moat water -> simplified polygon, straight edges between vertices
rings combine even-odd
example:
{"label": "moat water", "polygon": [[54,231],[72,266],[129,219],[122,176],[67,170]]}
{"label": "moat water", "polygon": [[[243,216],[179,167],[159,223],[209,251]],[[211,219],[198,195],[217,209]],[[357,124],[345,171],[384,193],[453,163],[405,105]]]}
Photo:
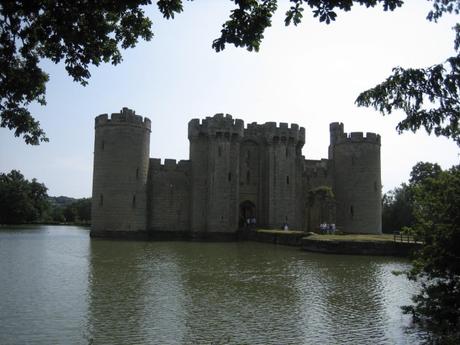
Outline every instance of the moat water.
{"label": "moat water", "polygon": [[395,258],[315,254],[303,252],[296,248],[249,242],[233,243],[143,242],[91,240],[87,228],[63,226],[37,226],[33,227],[0,228],[0,344],[310,344],[417,344],[417,334],[407,330],[409,319],[401,313],[399,306],[410,303],[410,295],[417,290],[404,276],[394,276],[391,271],[407,269],[410,265],[407,261]]}

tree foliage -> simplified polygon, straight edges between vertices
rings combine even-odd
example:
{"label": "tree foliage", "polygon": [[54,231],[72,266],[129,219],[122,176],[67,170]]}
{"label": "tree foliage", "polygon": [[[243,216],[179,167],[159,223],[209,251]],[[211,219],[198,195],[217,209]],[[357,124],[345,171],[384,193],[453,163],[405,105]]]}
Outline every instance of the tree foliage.
{"label": "tree foliage", "polygon": [[409,183],[403,183],[398,187],[384,194],[382,198],[382,228],[383,232],[392,233],[396,231],[400,231],[404,228],[414,226],[416,221],[414,213],[414,208],[415,188],[429,178],[436,178],[442,171],[441,167],[436,163],[422,162],[418,162],[412,169],[410,174]]}
{"label": "tree foliage", "polygon": [[[39,65],[40,59],[48,59],[55,63],[63,62],[68,73],[76,82],[86,85],[90,77],[89,66],[109,62],[116,65],[122,61],[121,49],[134,47],[140,39],[150,40],[153,36],[152,23],[145,15],[143,6],[152,4],[152,0],[125,0],[109,1],[64,0],[59,2],[51,0],[5,0],[0,3],[0,126],[14,130],[15,136],[22,136],[26,143],[35,145],[48,140],[39,123],[27,109],[33,101],[45,106],[46,83],[49,78]],[[231,11],[229,20],[224,23],[220,36],[211,44],[216,51],[222,51],[228,43],[251,50],[258,51],[266,28],[271,26],[271,19],[278,6],[278,0],[234,0],[235,8]],[[305,8],[310,8],[313,16],[326,23],[334,21],[338,10],[348,11],[356,4],[372,7],[381,4],[384,10],[393,10],[402,4],[402,0],[289,0],[290,6],[286,13],[285,23],[297,25],[301,22]],[[165,18],[172,19],[183,10],[183,0],[158,0],[155,5]]]}
{"label": "tree foliage", "polygon": [[[316,206],[319,212],[319,222],[329,222],[334,218],[333,215],[335,211],[335,196],[332,190],[329,186],[319,186],[319,187],[309,190],[307,197],[307,204],[310,209]],[[309,227],[312,225],[309,223]],[[310,223],[310,218],[308,222]]]}
{"label": "tree foliage", "polygon": [[9,174],[0,173],[0,224],[15,224],[26,223],[38,220],[42,217],[48,206],[47,199],[47,189],[44,184],[37,182],[35,178],[30,181],[26,180],[22,174],[16,170],[12,170]]}
{"label": "tree foliage", "polygon": [[[399,123],[396,128],[399,133],[409,130],[414,132],[421,128],[425,129],[429,134],[433,133],[438,136],[443,136],[453,139],[460,147],[460,131],[459,127],[460,113],[460,23],[454,27],[455,35],[454,47],[457,54],[448,58],[443,62],[424,68],[407,68],[397,67],[393,69],[393,74],[380,84],[360,94],[355,103],[360,106],[372,106],[384,115],[390,114],[396,110],[403,110],[407,117]],[[460,14],[460,0],[434,0],[433,10],[429,12],[427,19],[435,22],[447,13]]]}
{"label": "tree foliage", "polygon": [[413,228],[418,237],[424,238],[426,243],[416,256],[413,267],[408,274],[409,279],[420,281],[422,291],[413,297],[414,305],[404,307],[405,312],[413,315],[415,323],[426,332],[426,342],[433,344],[460,344],[460,165],[426,178],[414,186],[414,213],[416,221]]}
{"label": "tree foliage", "polygon": [[[14,130],[16,136],[22,136],[27,144],[35,144],[48,140],[43,130],[27,109],[31,102],[37,102],[42,105],[46,104],[45,97],[45,86],[49,76],[39,67],[39,61],[45,58],[57,63],[62,61],[69,75],[77,82],[86,85],[90,76],[89,65],[98,65],[103,62],[119,63],[122,59],[120,48],[124,49],[135,46],[139,38],[150,40],[152,36],[150,19],[146,18],[141,6],[152,2],[147,0],[103,1],[69,0],[60,1],[46,0],[4,0],[0,5],[0,106],[1,126]],[[178,1],[162,1],[164,14],[171,10],[169,3]]]}
{"label": "tree foliage", "polygon": [[412,187],[406,183],[402,183],[400,186],[384,194],[382,198],[382,231],[386,233],[391,233],[399,231],[404,227],[409,227],[414,224],[413,207],[413,198]]}

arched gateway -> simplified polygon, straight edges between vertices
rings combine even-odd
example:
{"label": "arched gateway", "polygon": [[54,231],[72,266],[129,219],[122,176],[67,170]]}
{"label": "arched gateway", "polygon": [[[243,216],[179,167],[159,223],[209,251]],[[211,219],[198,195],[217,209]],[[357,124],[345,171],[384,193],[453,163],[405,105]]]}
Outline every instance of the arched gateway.
{"label": "arched gateway", "polygon": [[239,220],[239,226],[241,227],[245,227],[243,226],[247,225],[247,220],[255,219],[256,215],[256,207],[254,203],[248,200],[244,200],[240,205]]}

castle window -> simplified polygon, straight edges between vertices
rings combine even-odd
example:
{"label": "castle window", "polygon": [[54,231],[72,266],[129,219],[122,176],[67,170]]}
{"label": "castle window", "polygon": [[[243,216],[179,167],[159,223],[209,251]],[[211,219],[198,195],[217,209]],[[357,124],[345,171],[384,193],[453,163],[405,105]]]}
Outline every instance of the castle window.
{"label": "castle window", "polygon": [[350,214],[352,220],[354,216],[354,208],[352,204],[350,207]]}
{"label": "castle window", "polygon": [[140,178],[139,177],[139,168],[136,168],[136,179]]}
{"label": "castle window", "polygon": [[132,199],[132,207],[135,208],[136,206],[136,195],[134,195]]}
{"label": "castle window", "polygon": [[286,184],[290,185],[289,184],[289,176],[286,176]]}
{"label": "castle window", "polygon": [[232,175],[230,171],[228,174],[228,181],[231,181],[232,177]]}
{"label": "castle window", "polygon": [[102,207],[103,205],[103,196],[101,193],[99,200],[99,206]]}
{"label": "castle window", "polygon": [[222,153],[222,147],[220,146],[218,146],[218,156],[221,157]]}
{"label": "castle window", "polygon": [[248,170],[246,174],[246,181],[248,185],[250,182],[250,171]]}

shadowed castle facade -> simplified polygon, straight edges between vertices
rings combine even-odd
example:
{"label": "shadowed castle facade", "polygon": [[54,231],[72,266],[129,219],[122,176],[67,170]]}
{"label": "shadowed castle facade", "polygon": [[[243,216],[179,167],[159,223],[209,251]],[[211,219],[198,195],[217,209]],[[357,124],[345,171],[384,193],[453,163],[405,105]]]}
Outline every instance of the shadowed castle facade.
{"label": "shadowed castle facade", "polygon": [[[287,222],[290,229],[316,230],[320,222],[335,222],[340,231],[358,233],[381,233],[381,199],[380,136],[373,133],[345,133],[343,123],[331,123],[328,159],[308,160],[301,154],[305,139],[305,129],[294,124],[267,122],[263,124],[251,123],[245,127],[243,121],[220,113],[202,120],[192,119],[188,126],[190,153],[189,160],[162,160],[149,157],[151,122],[124,107],[120,113],[98,115],[95,120],[95,136],[91,235],[98,237],[179,238],[232,238],[248,218],[255,218],[258,227],[279,228]],[[331,188],[335,197],[333,208],[330,204],[326,210],[320,201],[313,202],[311,191],[323,186]]]}

